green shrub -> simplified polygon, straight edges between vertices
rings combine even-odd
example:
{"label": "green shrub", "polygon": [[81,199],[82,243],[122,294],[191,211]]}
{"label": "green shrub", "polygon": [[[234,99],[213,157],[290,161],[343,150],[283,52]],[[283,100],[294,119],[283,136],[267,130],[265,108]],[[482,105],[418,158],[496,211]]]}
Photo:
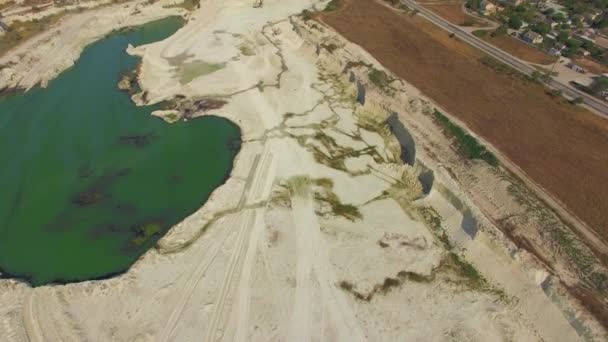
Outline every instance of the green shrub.
{"label": "green shrub", "polygon": [[473,35],[479,38],[482,38],[486,36],[488,31],[484,30],[476,30],[472,32]]}
{"label": "green shrub", "polygon": [[582,104],[584,101],[582,97],[577,97],[571,100],[570,101],[571,104],[575,105]]}
{"label": "green shrub", "polygon": [[307,11],[306,9],[302,11],[301,14],[303,20],[307,21],[312,19],[312,14],[308,9]]}
{"label": "green shrub", "polygon": [[551,97],[558,97],[562,95],[562,91],[560,90],[554,89],[550,89],[545,92]]}
{"label": "green shrub", "polygon": [[498,161],[496,157],[492,152],[488,151],[486,147],[479,143],[479,141],[467,133],[460,127],[452,122],[444,115],[442,113],[435,109],[433,115],[434,120],[444,128],[447,134],[453,138],[457,143],[460,152],[470,159],[478,159],[486,161],[489,165],[498,166]]}
{"label": "green shrub", "polygon": [[324,10],[326,12],[330,12],[335,10],[338,9],[338,8],[340,4],[339,0],[331,0],[327,5]]}

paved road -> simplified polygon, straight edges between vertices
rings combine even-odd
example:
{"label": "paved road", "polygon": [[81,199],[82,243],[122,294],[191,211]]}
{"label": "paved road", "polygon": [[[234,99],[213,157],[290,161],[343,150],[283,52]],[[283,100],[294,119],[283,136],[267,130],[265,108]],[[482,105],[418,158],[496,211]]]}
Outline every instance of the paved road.
{"label": "paved road", "polygon": [[[483,51],[489,55],[519,71],[527,75],[531,75],[536,69],[528,64],[493,46],[467,32],[458,26],[453,24],[442,18],[413,1],[409,0],[401,0],[403,4],[418,11],[424,17],[434,24],[458,37],[469,44]],[[562,91],[563,94],[571,98],[581,97],[587,106],[602,116],[608,118],[608,104],[603,101],[559,81],[552,78],[546,82],[552,88]]]}

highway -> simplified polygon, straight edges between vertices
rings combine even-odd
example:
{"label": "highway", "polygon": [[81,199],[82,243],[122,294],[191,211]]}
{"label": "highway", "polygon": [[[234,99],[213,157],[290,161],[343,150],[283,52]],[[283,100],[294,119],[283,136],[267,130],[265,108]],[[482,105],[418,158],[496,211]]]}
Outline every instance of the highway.
{"label": "highway", "polygon": [[[522,61],[465,31],[458,26],[451,23],[429,10],[411,0],[401,0],[402,4],[412,9],[416,10],[425,18],[437,26],[456,36],[465,42],[481,50],[494,58],[527,75],[531,75],[536,69]],[[608,118],[608,104],[603,101],[559,81],[552,78],[545,82],[549,87],[559,90],[565,95],[570,98],[574,98],[581,97],[585,105],[602,116]]]}

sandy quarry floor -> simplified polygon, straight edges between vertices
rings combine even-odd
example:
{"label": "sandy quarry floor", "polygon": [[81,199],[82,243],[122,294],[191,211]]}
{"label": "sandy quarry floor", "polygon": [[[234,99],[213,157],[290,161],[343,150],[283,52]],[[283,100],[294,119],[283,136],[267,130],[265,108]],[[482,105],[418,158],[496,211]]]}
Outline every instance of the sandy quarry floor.
{"label": "sandy quarry floor", "polygon": [[[507,192],[503,172],[480,162],[463,161],[426,113],[432,104],[404,81],[391,82],[391,96],[369,83],[366,67],[347,62],[363,62],[382,68],[372,57],[317,22],[289,16],[323,2],[311,0],[266,0],[264,9],[253,9],[249,2],[237,0],[207,0],[189,17],[188,24],[167,40],[128,50],[144,58],[139,80],[147,95],[137,94],[133,100],[153,102],[175,99],[175,111],[154,113],[170,120],[168,113],[191,116],[217,115],[229,118],[242,127],[243,145],[230,178],[201,209],[173,228],[154,249],[145,254],[126,274],[107,280],[35,288],[10,280],[0,280],[0,336],[7,341],[429,341],[558,341],[601,340],[607,336],[597,322],[565,292],[559,274],[551,274],[534,256],[510,242],[494,225],[494,214],[508,214],[523,220],[527,215]],[[402,148],[384,121],[393,113],[402,124],[411,164],[400,161]],[[191,109],[193,104],[212,99],[228,102],[222,108],[209,111]],[[479,195],[474,198],[463,186],[462,172],[474,173]]]}

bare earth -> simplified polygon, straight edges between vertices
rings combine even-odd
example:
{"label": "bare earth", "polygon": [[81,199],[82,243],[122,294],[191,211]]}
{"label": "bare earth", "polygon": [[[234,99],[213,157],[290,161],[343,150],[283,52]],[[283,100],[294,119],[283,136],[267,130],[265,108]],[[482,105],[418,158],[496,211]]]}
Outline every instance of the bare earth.
{"label": "bare earth", "polygon": [[579,58],[574,61],[576,64],[581,66],[590,72],[595,74],[597,75],[601,75],[607,73],[608,73],[608,67],[599,63],[588,57],[583,57],[585,58]]}
{"label": "bare earth", "polygon": [[[174,227],[126,273],[109,279],[33,288],[16,280],[0,279],[0,338],[5,341],[538,341],[604,341],[608,337],[601,321],[572,292],[590,284],[570,257],[574,251],[601,277],[608,273],[590,250],[521,182],[504,169],[493,167],[479,160],[464,160],[430,115],[437,106],[405,80],[396,78],[383,88],[368,80],[371,68],[388,72],[373,56],[320,22],[297,17],[303,9],[324,8],[326,0],[265,0],[263,9],[254,9],[248,0],[208,0],[187,16],[186,26],[164,41],[130,48],[126,52],[143,57],[139,80],[143,92],[131,98],[137,103],[173,100],[176,108],[152,113],[169,121],[183,118],[192,101],[222,99],[227,105],[212,110],[196,109],[193,116],[216,115],[230,119],[242,128],[243,144],[230,177],[200,209]],[[66,68],[86,43],[112,30],[112,24],[82,31],[81,39],[50,61],[37,55],[86,25],[87,20],[107,13],[102,8],[62,22],[56,29],[63,33],[31,42],[32,49],[10,67],[16,76],[0,79],[1,89],[29,68],[39,69],[40,76],[24,73],[30,85],[53,77]],[[149,18],[180,12],[162,7],[171,3],[164,0],[138,8]],[[572,240],[568,248],[547,243],[554,233]],[[130,13],[122,4],[108,9]],[[538,247],[530,251],[521,241]],[[509,224],[514,228],[505,234],[504,225]],[[409,163],[400,159],[405,149]],[[129,25],[129,19],[113,25]],[[395,27],[389,38],[400,31]]]}

